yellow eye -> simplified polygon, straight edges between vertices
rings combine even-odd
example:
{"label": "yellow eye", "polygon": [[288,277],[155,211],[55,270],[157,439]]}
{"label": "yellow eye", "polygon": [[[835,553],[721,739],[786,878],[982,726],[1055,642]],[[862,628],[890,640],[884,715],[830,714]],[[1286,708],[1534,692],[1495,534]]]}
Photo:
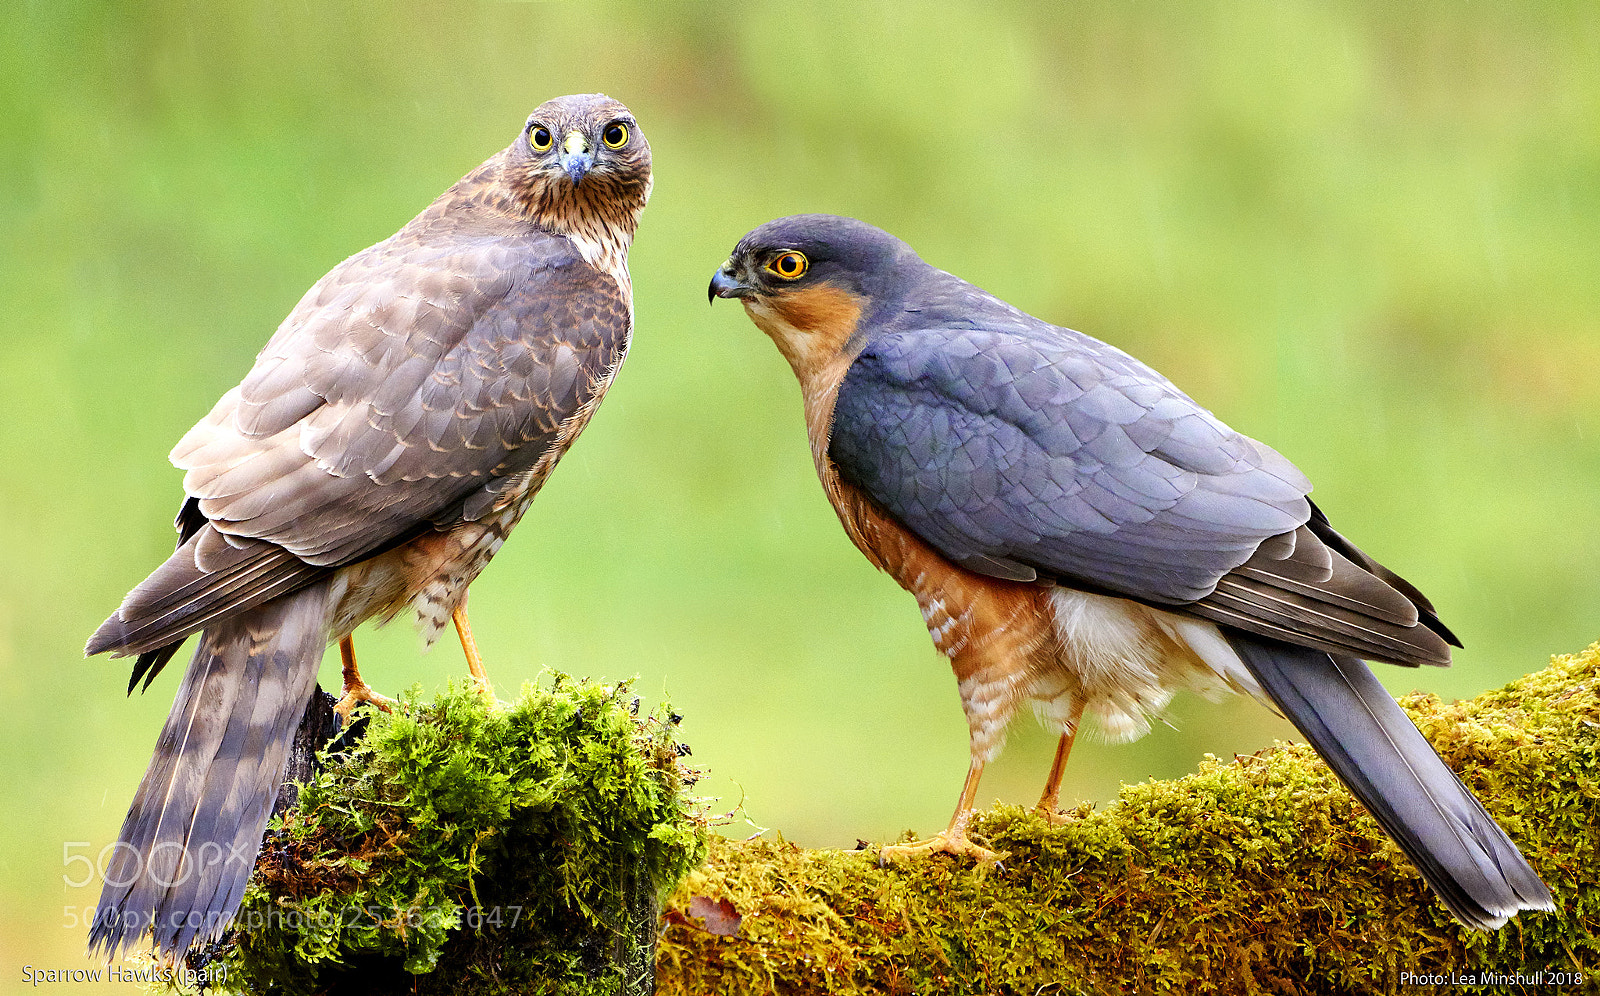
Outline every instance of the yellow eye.
{"label": "yellow eye", "polygon": [[529,131],[529,143],[534,150],[542,152],[550,149],[553,144],[553,138],[551,132],[543,126],[536,126]]}
{"label": "yellow eye", "polygon": [[620,122],[614,122],[607,126],[602,135],[603,142],[608,148],[615,149],[622,147],[628,140],[629,136],[627,126]]}
{"label": "yellow eye", "polygon": [[795,280],[804,275],[808,268],[809,263],[805,255],[798,251],[791,250],[783,253],[771,260],[765,267],[768,271],[786,280]]}

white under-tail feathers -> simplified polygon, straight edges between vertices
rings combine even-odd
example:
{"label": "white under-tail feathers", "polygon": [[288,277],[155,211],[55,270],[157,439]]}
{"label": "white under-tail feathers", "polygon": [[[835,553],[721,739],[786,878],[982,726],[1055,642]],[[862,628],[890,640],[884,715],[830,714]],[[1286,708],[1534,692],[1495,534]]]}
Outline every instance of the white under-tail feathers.
{"label": "white under-tail feathers", "polygon": [[1158,719],[1177,690],[1187,689],[1215,701],[1230,693],[1244,693],[1272,706],[1248,670],[1214,624],[1142,604],[1057,586],[1050,591],[1053,621],[1067,667],[1078,679],[1077,689],[1052,700],[1037,702],[1036,708],[1048,726],[1063,728],[1077,694],[1084,696],[1084,711],[1107,742],[1129,742],[1148,733],[1151,719]]}
{"label": "white under-tail feathers", "polygon": [[259,849],[262,833],[281,784],[289,746],[312,689],[327,637],[328,587],[319,583],[223,622],[202,636],[148,769],[131,806],[107,875],[89,945],[111,957],[136,944],[150,927],[156,952],[171,962],[197,939],[215,939],[232,919]]}

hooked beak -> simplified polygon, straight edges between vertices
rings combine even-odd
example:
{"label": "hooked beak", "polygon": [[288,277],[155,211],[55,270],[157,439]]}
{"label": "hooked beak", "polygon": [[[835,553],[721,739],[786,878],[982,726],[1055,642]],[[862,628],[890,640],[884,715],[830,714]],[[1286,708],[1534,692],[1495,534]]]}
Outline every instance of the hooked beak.
{"label": "hooked beak", "polygon": [[567,174],[574,185],[578,184],[594,165],[594,157],[587,140],[582,132],[575,130],[568,133],[563,142],[562,149],[558,160],[561,167]]}
{"label": "hooked beak", "polygon": [[732,271],[732,262],[731,257],[715,272],[708,288],[708,302],[714,303],[717,297],[728,299],[748,297],[752,292],[752,287],[738,280]]}

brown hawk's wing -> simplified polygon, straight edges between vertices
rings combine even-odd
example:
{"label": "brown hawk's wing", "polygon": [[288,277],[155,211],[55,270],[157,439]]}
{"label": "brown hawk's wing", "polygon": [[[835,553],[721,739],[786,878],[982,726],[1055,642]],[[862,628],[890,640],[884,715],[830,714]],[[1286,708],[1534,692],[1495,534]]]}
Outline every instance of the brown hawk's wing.
{"label": "brown hawk's wing", "polygon": [[511,483],[527,476],[535,489],[591,413],[626,351],[631,325],[630,303],[615,279],[587,265],[566,239],[534,231],[523,235],[407,228],[336,267],[310,290],[257,358],[255,366],[173,450],[172,461],[188,471],[184,487],[207,521],[189,536],[178,553],[135,590],[90,643],[89,652],[149,653],[233,612],[310,583],[329,569],[372,555],[428,528],[482,517]]}
{"label": "brown hawk's wing", "polygon": [[951,560],[979,573],[1022,581],[1044,575],[1075,585],[1191,612],[1301,645],[1401,663],[1446,663],[1449,657],[1429,605],[1415,602],[1361,566],[1369,562],[1313,514],[1306,477],[1275,451],[1231,430],[1153,370],[1121,351],[1078,333],[1041,322],[942,273],[921,307],[896,319],[897,330],[876,335],[849,368],[838,394],[829,451],[841,474]]}

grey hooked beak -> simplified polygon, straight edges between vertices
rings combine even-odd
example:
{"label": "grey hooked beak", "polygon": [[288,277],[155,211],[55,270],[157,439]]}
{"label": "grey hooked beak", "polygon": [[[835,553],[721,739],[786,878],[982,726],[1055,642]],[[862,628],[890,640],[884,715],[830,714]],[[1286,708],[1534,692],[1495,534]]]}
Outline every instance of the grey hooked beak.
{"label": "grey hooked beak", "polygon": [[728,299],[747,297],[753,289],[748,285],[739,281],[732,271],[730,258],[715,273],[708,288],[708,302],[714,303],[717,297]]}
{"label": "grey hooked beak", "polygon": [[564,140],[558,160],[560,166],[567,174],[573,184],[578,184],[594,165],[594,157],[586,137],[582,132],[575,130],[568,133]]}

